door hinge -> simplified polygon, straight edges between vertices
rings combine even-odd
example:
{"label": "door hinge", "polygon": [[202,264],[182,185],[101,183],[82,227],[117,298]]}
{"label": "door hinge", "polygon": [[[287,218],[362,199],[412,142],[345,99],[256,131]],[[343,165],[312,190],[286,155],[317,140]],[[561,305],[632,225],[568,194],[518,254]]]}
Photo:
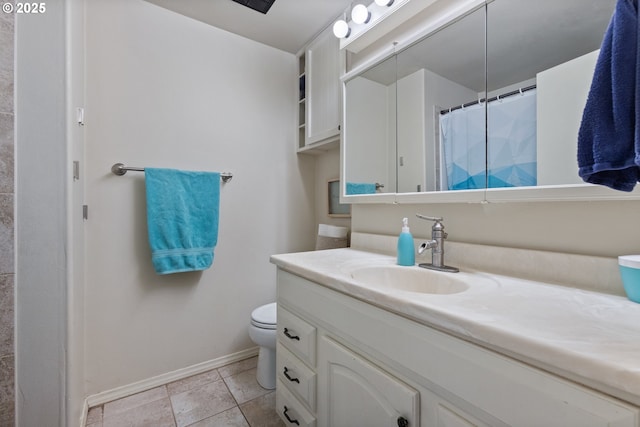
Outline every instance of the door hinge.
{"label": "door hinge", "polygon": [[79,161],[73,161],[73,180],[76,181],[80,179],[80,166]]}
{"label": "door hinge", "polygon": [[83,219],[86,220],[88,219],[88,205],[83,205],[82,208]]}

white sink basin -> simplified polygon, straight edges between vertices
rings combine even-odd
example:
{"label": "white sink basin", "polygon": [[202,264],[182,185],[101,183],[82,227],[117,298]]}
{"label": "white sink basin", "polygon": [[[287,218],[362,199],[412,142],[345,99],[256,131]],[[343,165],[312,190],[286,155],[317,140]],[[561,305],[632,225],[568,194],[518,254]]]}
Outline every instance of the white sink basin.
{"label": "white sink basin", "polygon": [[348,274],[355,280],[364,284],[370,287],[381,288],[388,290],[392,290],[430,294],[453,294],[463,292],[470,288],[463,278],[457,276],[458,273],[447,273],[430,270],[415,266],[409,267],[394,265],[374,265],[372,266],[358,267],[350,270]]}

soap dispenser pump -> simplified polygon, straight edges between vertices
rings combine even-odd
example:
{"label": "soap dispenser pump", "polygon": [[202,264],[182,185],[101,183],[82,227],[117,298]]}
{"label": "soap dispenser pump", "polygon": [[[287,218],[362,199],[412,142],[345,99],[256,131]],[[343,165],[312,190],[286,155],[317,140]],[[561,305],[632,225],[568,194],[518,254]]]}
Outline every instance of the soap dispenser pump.
{"label": "soap dispenser pump", "polygon": [[403,266],[411,266],[415,265],[415,251],[413,238],[410,232],[408,224],[408,218],[403,218],[403,227],[398,239],[397,252],[397,264]]}

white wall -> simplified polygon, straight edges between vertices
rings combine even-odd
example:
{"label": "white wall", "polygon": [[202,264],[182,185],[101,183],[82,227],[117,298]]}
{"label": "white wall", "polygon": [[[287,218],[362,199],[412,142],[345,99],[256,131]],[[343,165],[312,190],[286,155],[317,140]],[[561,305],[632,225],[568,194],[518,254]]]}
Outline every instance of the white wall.
{"label": "white wall", "polygon": [[[247,333],[251,309],[275,299],[275,268],[269,262],[270,254],[313,249],[315,240],[313,159],[294,154],[296,65],[294,56],[175,14],[141,0],[113,0],[87,3],[87,199],[90,213],[87,223],[86,348],[87,393],[92,394],[253,347]],[[219,240],[212,268],[203,272],[161,276],[153,273],[147,239],[143,173],[130,172],[120,178],[110,173],[110,166],[118,161],[130,165],[234,172],[233,180],[221,189]]]}

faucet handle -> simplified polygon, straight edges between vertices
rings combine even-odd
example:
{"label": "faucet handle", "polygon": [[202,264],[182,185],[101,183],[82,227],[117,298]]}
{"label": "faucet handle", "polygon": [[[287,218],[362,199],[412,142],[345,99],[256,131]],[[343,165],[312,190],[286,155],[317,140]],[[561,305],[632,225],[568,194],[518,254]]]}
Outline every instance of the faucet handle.
{"label": "faucet handle", "polygon": [[440,222],[443,221],[443,217],[433,217],[427,216],[420,214],[416,214],[416,218],[417,217],[421,219],[428,220],[436,222]]}
{"label": "faucet handle", "polygon": [[421,219],[427,220],[434,221],[434,225],[432,227],[432,234],[433,232],[437,232],[439,231],[444,233],[442,236],[445,238],[447,237],[447,233],[445,233],[444,232],[444,225],[442,224],[443,218],[444,217],[432,217],[419,214],[416,214],[417,217]]}

